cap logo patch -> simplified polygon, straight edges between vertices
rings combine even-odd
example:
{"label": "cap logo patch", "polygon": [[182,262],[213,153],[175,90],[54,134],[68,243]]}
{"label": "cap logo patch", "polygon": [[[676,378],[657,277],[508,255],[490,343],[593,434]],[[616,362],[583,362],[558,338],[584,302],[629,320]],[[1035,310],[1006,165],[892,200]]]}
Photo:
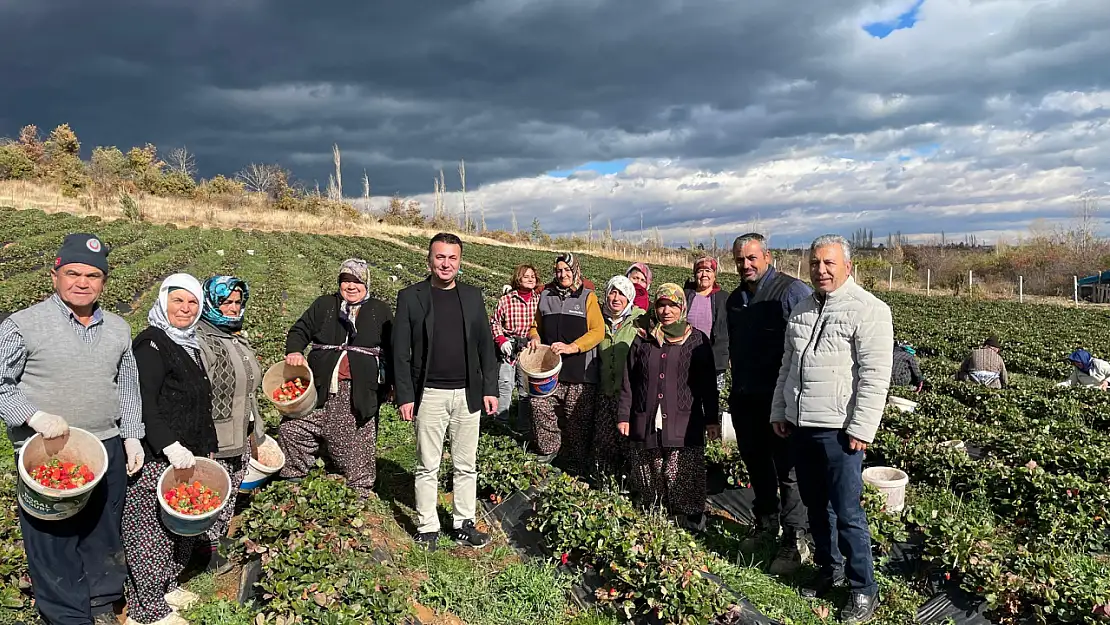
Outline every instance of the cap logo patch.
{"label": "cap logo patch", "polygon": [[60,266],[62,261],[61,257],[56,257],[54,265],[55,267],[56,268]]}
{"label": "cap logo patch", "polygon": [[101,244],[99,240],[95,238],[91,238],[86,241],[86,246],[91,252],[98,253],[101,251]]}

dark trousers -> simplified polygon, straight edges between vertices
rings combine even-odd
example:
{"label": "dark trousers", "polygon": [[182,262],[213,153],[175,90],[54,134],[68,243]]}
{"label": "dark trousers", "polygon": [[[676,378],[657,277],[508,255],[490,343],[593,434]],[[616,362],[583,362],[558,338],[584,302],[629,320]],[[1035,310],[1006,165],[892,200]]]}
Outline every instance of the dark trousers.
{"label": "dark trousers", "polygon": [[108,458],[108,469],[103,479],[93,491],[85,507],[70,519],[47,521],[28,516],[20,507],[19,517],[36,606],[44,620],[51,625],[90,625],[94,615],[113,611],[113,602],[122,598],[127,569],[121,538],[122,512],[127,483],[125,454],[120,437],[104,440]]}
{"label": "dark trousers", "polygon": [[874,577],[870,532],[865,512],[861,504],[863,452],[850,450],[848,436],[844,430],[823,428],[795,428],[790,435],[797,465],[798,483],[803,500],[808,509],[809,527],[814,543],[814,562],[824,574],[831,575],[836,569],[843,568],[852,591],[875,595],[877,588]]}
{"label": "dark trousers", "polygon": [[805,526],[806,511],[801,498],[789,441],[776,435],[770,423],[770,416],[773,393],[735,395],[730,398],[730,409],[740,454],[747,467],[755,497],[754,514],[758,521],[777,518],[784,529],[800,532]]}

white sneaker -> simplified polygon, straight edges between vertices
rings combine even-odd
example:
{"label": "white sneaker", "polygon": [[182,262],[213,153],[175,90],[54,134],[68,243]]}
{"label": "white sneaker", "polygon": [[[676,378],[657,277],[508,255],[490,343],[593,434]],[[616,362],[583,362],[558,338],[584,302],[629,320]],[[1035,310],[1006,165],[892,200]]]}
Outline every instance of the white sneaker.
{"label": "white sneaker", "polygon": [[190,607],[200,599],[198,595],[182,588],[177,588],[165,595],[165,600],[175,611],[188,609]]}
{"label": "white sneaker", "polygon": [[[188,621],[175,612],[171,612],[168,616],[153,623],[146,625],[189,625],[189,621]],[[129,617],[125,621],[124,625],[143,625]]]}

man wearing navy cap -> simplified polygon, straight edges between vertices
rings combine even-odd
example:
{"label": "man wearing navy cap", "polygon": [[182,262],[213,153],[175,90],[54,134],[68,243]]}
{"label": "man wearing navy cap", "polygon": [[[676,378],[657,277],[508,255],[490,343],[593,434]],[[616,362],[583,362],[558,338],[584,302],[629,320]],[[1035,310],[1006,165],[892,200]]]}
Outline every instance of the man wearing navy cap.
{"label": "man wearing navy cap", "polygon": [[121,598],[127,569],[120,537],[123,502],[128,474],[138,472],[144,461],[140,440],[145,435],[136,367],[127,322],[97,305],[108,275],[108,249],[95,234],[71,234],[66,236],[50,271],[55,293],[49,299],[17,312],[0,322],[0,416],[6,424],[8,435],[17,451],[36,432],[49,440],[67,435],[71,425],[91,432],[101,440],[107,450],[108,464],[104,477],[92,493],[85,507],[72,518],[42,521],[19,510],[19,516],[36,605],[44,621],[52,625],[87,625],[95,623],[117,623],[112,604]]}

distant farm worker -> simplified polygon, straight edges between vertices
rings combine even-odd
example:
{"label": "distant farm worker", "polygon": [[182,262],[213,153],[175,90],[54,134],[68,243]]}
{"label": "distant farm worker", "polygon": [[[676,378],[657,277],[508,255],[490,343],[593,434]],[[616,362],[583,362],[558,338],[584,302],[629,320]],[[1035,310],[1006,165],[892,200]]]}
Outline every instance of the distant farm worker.
{"label": "distant farm worker", "polygon": [[685,293],[677,284],[664,284],[657,291],[655,303],[655,321],[650,331],[641,333],[633,341],[623,377],[617,420],[620,434],[629,437],[633,487],[645,506],[661,506],[683,526],[693,530],[704,530],[706,495],[705,439],[719,437],[718,421],[719,399],[715,383],[715,368],[713,352],[708,336],[687,322]]}
{"label": "distant farm worker", "polygon": [[605,334],[605,323],[595,292],[583,285],[578,257],[571,253],[562,253],[556,259],[554,265],[554,280],[541,292],[537,313],[529,333],[531,349],[546,344],[563,359],[557,387],[551,395],[531,399],[533,430],[541,462],[552,462],[562,451],[567,467],[583,475],[589,471],[597,393],[601,367],[597,348]]}
{"label": "distant farm worker", "polygon": [[203,365],[196,330],[204,298],[202,286],[195,277],[183,273],[170,275],[161,284],[156,301],[148,313],[149,326],[135,337],[133,347],[138,367],[146,436],[143,440],[147,461],[139,475],[129,483],[124,508],[122,532],[129,572],[125,589],[128,608],[128,623],[176,625],[188,622],[176,613],[200,599],[197,595],[179,587],[178,578],[187,566],[198,538],[180,536],[169,531],[160,521],[159,479],[168,466],[185,470],[196,465],[196,456],[209,457],[218,450],[218,439],[211,412],[211,384]]}
{"label": "distant farm worker", "polygon": [[815,548],[814,563],[820,569],[817,579],[802,591],[805,596],[823,597],[846,577],[851,591],[839,619],[848,625],[871,621],[879,601],[873,568],[870,531],[861,501],[863,453],[875,437],[887,401],[892,363],[893,326],[890,307],[859,286],[851,276],[850,244],[837,234],[818,237],[810,246],[810,277],[816,294],[800,303],[794,310],[787,327],[784,353],[770,419],[780,437],[790,437],[797,461],[798,484],[807,511]]}
{"label": "distant farm worker", "polygon": [[[368,288],[370,279],[368,262],[352,257],[343,261],[337,273],[338,292],[319,296],[288,332],[285,347],[287,365],[306,365],[311,369],[317,394],[315,410],[302,417],[286,416],[279,427],[279,442],[287,460],[280,477],[297,479],[305,477],[313,466],[322,444],[351,488],[364,496],[371,494],[376,478],[376,441],[380,406],[385,401],[392,384],[392,346],[393,314],[388,304],[369,295]],[[302,352],[310,347],[307,360]]]}
{"label": "distant farm worker", "polygon": [[916,349],[911,345],[895,340],[893,351],[893,359],[891,381],[891,387],[912,387],[918,392],[922,391],[924,380],[916,356]]}
{"label": "distant farm worker", "polygon": [[746,233],[734,240],[732,255],[742,283],[727,299],[732,383],[729,396],[730,413],[740,453],[749,473],[754,494],[754,530],[741,546],[749,552],[767,541],[779,540],[779,548],[769,570],[776,575],[788,574],[798,569],[810,550],[805,539],[806,511],[799,493],[794,461],[789,441],[776,435],[770,421],[771,410],[778,372],[782,362],[787,321],[800,302],[812,297],[812,290],[805,282],[775,270],[771,253],[763,236],[757,233]]}
{"label": "distant farm worker", "polygon": [[693,267],[694,273],[693,278],[687,282],[684,289],[687,300],[687,321],[696,329],[700,330],[708,337],[713,348],[714,355],[717,386],[719,391],[724,389],[725,374],[729,361],[729,341],[727,311],[726,303],[730,294],[717,283],[718,262],[716,258],[705,256],[696,260]]}
{"label": "distant farm worker", "polygon": [[[259,410],[256,393],[261,385],[262,373],[256,353],[242,332],[243,322],[250,292],[246,281],[233,276],[212,276],[204,282],[201,322],[196,326],[201,359],[210,381],[212,396],[212,415],[218,439],[218,448],[213,457],[230,473],[232,493],[237,493],[248,468],[252,449],[266,440],[265,425]],[[208,568],[217,570],[227,566],[227,561],[219,555],[218,548],[221,542],[228,543],[227,532],[235,505],[227,505],[214,526],[207,532],[208,544],[197,546],[207,551]]]}
{"label": "distant farm worker", "polygon": [[66,235],[50,270],[54,293],[49,299],[16,312],[0,323],[0,413],[13,446],[18,450],[27,438],[37,433],[50,440],[68,435],[70,425],[90,431],[104,443],[108,460],[106,472],[81,511],[66,520],[41,520],[17,510],[35,602],[39,615],[49,625],[116,623],[113,603],[122,598],[126,572],[120,528],[128,474],[138,473],[145,460],[140,440],[145,436],[138,376],[127,322],[97,304],[109,275],[108,248],[95,234]]}
{"label": "distant farm worker", "polygon": [[[508,425],[523,426],[527,417],[528,397],[524,379],[517,366],[517,357],[527,344],[527,335],[535,315],[539,300],[538,289],[538,271],[530,264],[523,264],[515,268],[509,290],[500,299],[489,321],[495,343],[499,351],[500,365],[498,378],[499,394],[497,419]],[[514,388],[519,392],[515,423],[511,423],[508,412],[510,408]]]}
{"label": "distant farm worker", "polygon": [[430,240],[428,255],[429,278],[405,288],[398,294],[396,323],[393,338],[397,379],[397,401],[402,419],[415,422],[417,463],[415,473],[416,545],[434,551],[441,527],[437,511],[439,470],[442,462],[445,437],[450,439],[450,453],[453,466],[453,526],[450,535],[457,545],[477,548],[489,545],[490,537],[475,526],[477,495],[477,450],[481,413],[496,414],[498,409],[498,361],[481,290],[457,280],[464,244],[455,234],[439,233]]}
{"label": "distant farm worker", "polygon": [[984,342],[981,347],[973,349],[969,355],[963,362],[956,376],[956,380],[967,381],[973,381],[989,388],[998,389],[1006,388],[1008,384],[1008,377],[1005,364],[1000,354],[1001,348],[998,338],[990,335]]}
{"label": "distant farm worker", "polygon": [[632,264],[627,270],[625,275],[633,282],[636,294],[634,300],[634,305],[638,308],[647,312],[651,305],[649,293],[652,281],[652,272],[650,268],[647,264],[640,262]]}
{"label": "distant farm worker", "polygon": [[1067,359],[1073,366],[1069,379],[1063,384],[1071,386],[1095,387],[1105,391],[1110,385],[1110,363],[1104,360],[1093,357],[1087,350],[1077,349],[1069,355]]}
{"label": "distant farm worker", "polygon": [[593,431],[593,454],[595,469],[599,475],[625,475],[625,466],[627,462],[627,438],[618,434],[618,412],[620,395],[630,347],[637,334],[637,326],[646,313],[633,305],[635,290],[631,281],[626,277],[617,275],[610,279],[606,286],[602,304],[605,324],[605,335],[599,345],[600,371],[599,393]]}

